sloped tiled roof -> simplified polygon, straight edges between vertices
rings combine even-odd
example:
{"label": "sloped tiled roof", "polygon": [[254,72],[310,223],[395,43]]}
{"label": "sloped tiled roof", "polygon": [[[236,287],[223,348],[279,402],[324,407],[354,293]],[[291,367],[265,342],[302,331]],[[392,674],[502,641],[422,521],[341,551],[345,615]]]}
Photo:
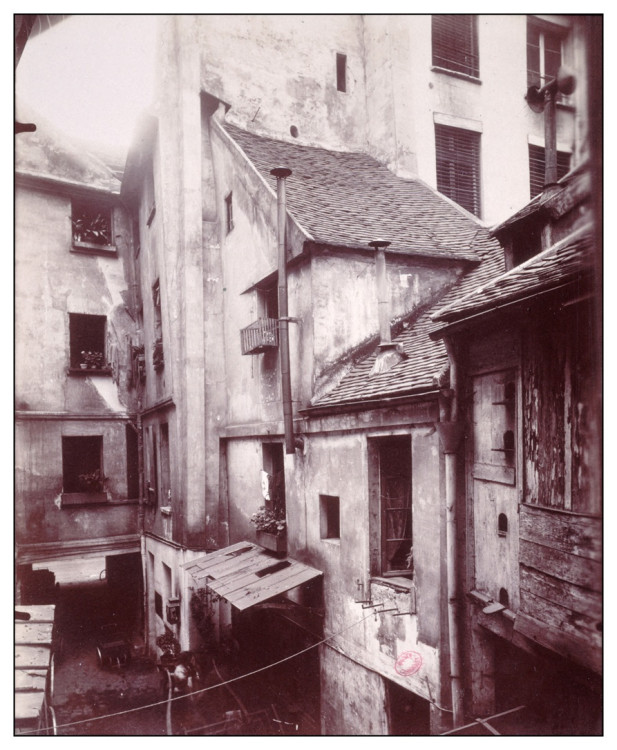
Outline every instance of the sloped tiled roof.
{"label": "sloped tiled roof", "polygon": [[366,249],[369,242],[378,238],[391,241],[390,250],[431,256],[474,259],[474,249],[479,235],[488,236],[481,223],[419,180],[400,178],[375,159],[365,154],[334,151],[275,140],[251,133],[226,122],[221,125],[253,164],[272,189],[276,190],[276,178],[269,174],[272,168],[283,166],[293,170],[286,182],[287,210],[316,242],[351,248],[360,247]]}
{"label": "sloped tiled roof", "polygon": [[449,363],[445,347],[441,340],[432,340],[429,335],[435,326],[431,315],[436,309],[452,303],[465,296],[472,290],[504,270],[503,248],[495,241],[488,241],[482,236],[475,248],[481,264],[460,278],[457,283],[444,293],[438,302],[412,316],[404,322],[402,332],[393,338],[394,343],[401,345],[407,357],[386,372],[370,376],[378,352],[376,339],[375,349],[369,356],[352,365],[336,387],[313,402],[313,407],[326,407],[432,390],[436,387],[435,380]]}
{"label": "sloped tiled roof", "polygon": [[434,320],[451,321],[491,309],[496,306],[563,285],[585,270],[590,270],[594,263],[592,226],[587,224],[546,250],[504,274],[491,280],[450,304],[443,305],[432,316]]}

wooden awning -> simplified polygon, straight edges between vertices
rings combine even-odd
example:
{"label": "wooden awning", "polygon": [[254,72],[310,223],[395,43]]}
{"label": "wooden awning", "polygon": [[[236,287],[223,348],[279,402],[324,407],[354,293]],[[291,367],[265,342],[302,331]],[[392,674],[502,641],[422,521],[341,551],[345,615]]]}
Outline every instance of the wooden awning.
{"label": "wooden awning", "polygon": [[258,545],[250,542],[240,542],[208,554],[183,565],[199,587],[207,587],[241,611],[292,589],[321,575],[321,571],[289,558],[281,559],[274,557]]}

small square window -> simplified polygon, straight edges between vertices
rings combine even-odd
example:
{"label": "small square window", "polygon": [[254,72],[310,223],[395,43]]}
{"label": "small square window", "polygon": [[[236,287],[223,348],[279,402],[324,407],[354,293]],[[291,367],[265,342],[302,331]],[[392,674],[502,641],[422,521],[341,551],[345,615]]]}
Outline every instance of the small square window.
{"label": "small square window", "polygon": [[72,202],[72,236],[73,244],[100,247],[110,247],[112,243],[112,213],[110,208],[91,200],[75,199]]}
{"label": "small square window", "polygon": [[346,82],[347,58],[345,54],[337,53],[336,56],[336,66],[337,88],[338,92],[346,92]]}
{"label": "small square window", "polygon": [[75,370],[87,370],[107,371],[107,364],[105,351],[106,325],[106,316],[69,313],[70,353],[70,369]]}
{"label": "small square window", "polygon": [[340,539],[340,500],[338,496],[320,495],[320,531],[322,539]]}

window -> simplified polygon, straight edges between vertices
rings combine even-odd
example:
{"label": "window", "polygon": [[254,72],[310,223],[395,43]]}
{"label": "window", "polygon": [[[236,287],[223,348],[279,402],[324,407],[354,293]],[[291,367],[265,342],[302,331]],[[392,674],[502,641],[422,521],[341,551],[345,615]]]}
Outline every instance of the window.
{"label": "window", "polygon": [[271,509],[277,518],[285,519],[286,515],[286,498],[283,443],[264,443],[262,447],[263,469],[267,476],[265,480],[265,485],[262,489],[266,508]]}
{"label": "window", "polygon": [[371,565],[373,574],[385,576],[413,576],[412,535],[411,472],[411,437],[407,435],[378,438],[369,440],[369,489],[371,509],[371,516],[376,522],[372,524],[370,533],[371,545]]}
{"label": "window", "polygon": [[460,14],[456,15],[432,15],[432,64],[437,67],[476,78],[479,76],[479,63],[477,29],[476,17],[472,15]]}
{"label": "window", "polygon": [[132,424],[127,424],[125,428],[127,463],[127,498],[139,498],[139,464],[138,455],[139,453],[137,431]]}
{"label": "window", "polygon": [[346,92],[346,74],[347,60],[346,55],[337,52],[336,57],[336,68],[337,90],[340,92]]}
{"label": "window", "polygon": [[70,355],[70,370],[88,370],[107,371],[105,354],[106,320],[105,316],[69,313]]}
{"label": "window", "polygon": [[152,286],[152,293],[154,321],[153,366],[156,372],[161,371],[164,367],[164,356],[162,330],[162,312],[161,303],[160,284],[158,278]]}
{"label": "window", "polygon": [[163,616],[163,602],[161,594],[155,590],[154,595],[154,604],[155,612],[162,620]]}
{"label": "window", "polygon": [[100,434],[95,436],[66,436],[62,437],[63,493],[99,493],[104,491],[104,478],[102,464],[103,438]]}
{"label": "window", "polygon": [[476,216],[480,217],[480,134],[473,131],[435,124],[437,188],[442,193]]}
{"label": "window", "polygon": [[231,232],[234,226],[233,219],[233,205],[232,192],[228,192],[230,193],[225,197],[225,225],[227,234]]}
{"label": "window", "polygon": [[161,494],[163,505],[169,505],[171,498],[170,465],[169,428],[167,423],[160,424],[160,453],[161,475]]}
{"label": "window", "polygon": [[79,246],[112,247],[112,213],[109,207],[105,207],[95,201],[75,198],[72,202],[72,236],[73,244]]}
{"label": "window", "polygon": [[540,88],[555,78],[562,61],[561,51],[563,38],[566,32],[536,19],[527,18],[527,87],[534,86]]}
{"label": "window", "polygon": [[[545,148],[529,144],[530,199],[542,192],[545,185]],[[557,179],[560,179],[567,174],[570,168],[570,153],[557,151]]]}
{"label": "window", "polygon": [[320,533],[322,539],[340,539],[340,501],[339,497],[327,495],[319,495],[320,509]]}
{"label": "window", "polygon": [[158,450],[156,428],[153,426],[148,426],[146,430],[146,471],[147,483],[146,488],[147,496],[147,500],[154,505],[158,505],[159,496],[158,471]]}

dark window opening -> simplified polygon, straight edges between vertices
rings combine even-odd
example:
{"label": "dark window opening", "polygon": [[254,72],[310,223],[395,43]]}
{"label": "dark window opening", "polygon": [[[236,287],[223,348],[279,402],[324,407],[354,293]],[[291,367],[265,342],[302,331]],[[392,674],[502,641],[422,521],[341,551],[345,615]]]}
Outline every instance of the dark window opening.
{"label": "dark window opening", "polygon": [[319,495],[320,509],[320,530],[322,539],[340,539],[340,500],[338,496]]}
{"label": "dark window opening", "polygon": [[95,202],[83,200],[72,200],[72,234],[73,242],[92,244],[100,246],[112,246],[112,220],[110,208],[101,206]]}
{"label": "dark window opening", "polygon": [[104,316],[69,313],[70,355],[70,368],[77,369],[99,370],[104,369],[106,364],[105,349],[106,327],[106,317]]}
{"label": "dark window opening", "polygon": [[[530,199],[542,192],[545,185],[545,148],[529,144],[529,151]],[[567,174],[570,168],[570,153],[557,151],[557,179],[559,180]]]}
{"label": "dark window opening", "polygon": [[507,517],[504,513],[500,513],[498,517],[498,535],[504,537],[507,535],[508,529],[508,521]]}
{"label": "dark window opening", "polygon": [[509,596],[507,590],[504,588],[500,588],[499,595],[499,603],[503,605],[503,606],[507,608],[509,604]]}
{"label": "dark window opening", "polygon": [[437,67],[477,78],[479,74],[479,63],[476,15],[432,15],[432,64]]}
{"label": "dark window opening", "polygon": [[345,54],[337,53],[336,56],[336,67],[337,89],[340,92],[346,92],[346,80],[347,58]]}
{"label": "dark window opening", "polygon": [[268,287],[264,287],[260,292],[264,317],[277,320],[279,316],[278,295],[278,289],[277,282],[275,282]]}
{"label": "dark window opening", "polygon": [[63,488],[64,493],[104,492],[104,479],[102,463],[103,438],[100,434],[96,436],[62,436]]}
{"label": "dark window opening", "polygon": [[126,437],[127,468],[127,498],[139,498],[139,481],[138,458],[138,442],[136,430],[130,425],[126,425],[125,431]]}
{"label": "dark window opening", "polygon": [[153,360],[153,367],[157,372],[163,369],[164,365],[163,337],[162,332],[162,312],[160,286],[158,278],[152,286],[152,293],[154,320],[154,329]]}
{"label": "dark window opening", "polygon": [[409,436],[397,436],[378,440],[379,478],[379,488],[381,515],[381,575],[411,575],[413,571],[412,542],[411,470],[411,440]]}
{"label": "dark window opening", "polygon": [[147,451],[146,455],[147,461],[147,498],[149,502],[158,505],[159,495],[158,466],[158,456],[157,435],[153,426],[147,427]]}
{"label": "dark window opening", "polygon": [[540,225],[536,223],[532,225],[527,223],[522,231],[518,232],[512,236],[510,258],[506,257],[506,266],[508,270],[520,264],[533,257],[542,251],[542,230]]}
{"label": "dark window opening", "polygon": [[231,232],[234,228],[233,217],[233,205],[232,192],[228,192],[230,193],[225,197],[225,225],[227,234]]}
{"label": "dark window opening", "polygon": [[155,612],[162,620],[163,616],[163,602],[161,594],[155,590],[154,595],[154,602]]}
{"label": "dark window opening", "polygon": [[436,154],[437,189],[471,213],[480,217],[480,134],[472,131],[435,124]]}
{"label": "dark window opening", "polygon": [[430,702],[393,682],[386,680],[387,710],[390,736],[399,736],[422,735],[426,736],[430,734]]}
{"label": "dark window opening", "polygon": [[163,504],[168,505],[171,499],[170,463],[169,431],[167,422],[160,425],[160,443],[161,483],[161,496]]}

